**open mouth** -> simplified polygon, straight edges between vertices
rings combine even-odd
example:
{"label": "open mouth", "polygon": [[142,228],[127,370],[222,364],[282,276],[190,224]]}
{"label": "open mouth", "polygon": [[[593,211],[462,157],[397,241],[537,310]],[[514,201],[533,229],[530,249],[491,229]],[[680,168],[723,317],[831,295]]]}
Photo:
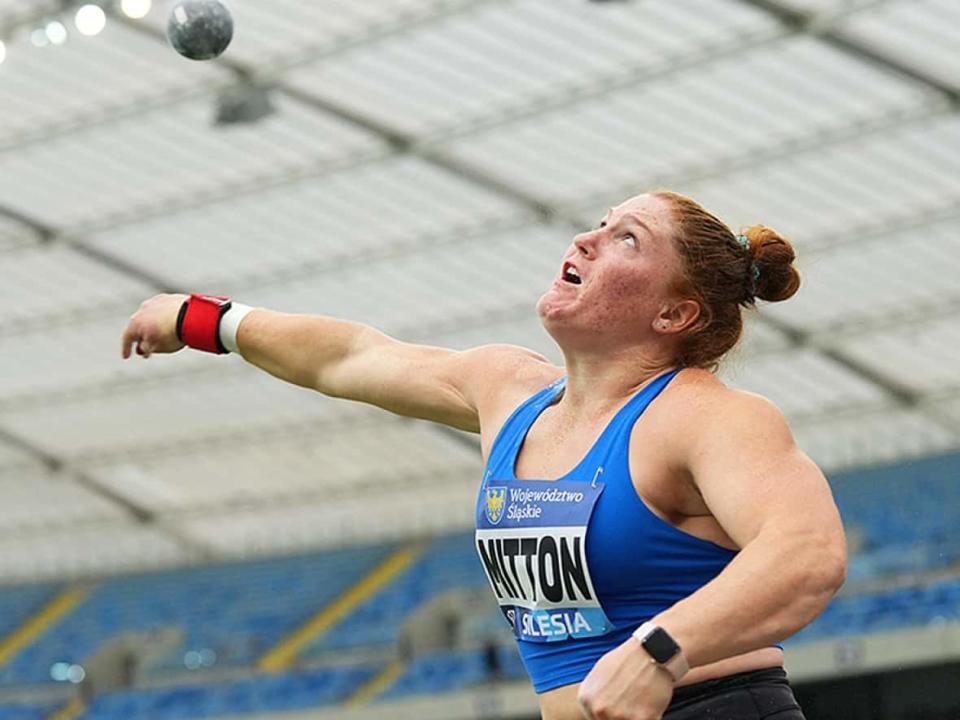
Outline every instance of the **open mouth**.
{"label": "open mouth", "polygon": [[564,263],[562,273],[562,281],[577,285],[582,284],[582,280],[577,269],[571,263]]}

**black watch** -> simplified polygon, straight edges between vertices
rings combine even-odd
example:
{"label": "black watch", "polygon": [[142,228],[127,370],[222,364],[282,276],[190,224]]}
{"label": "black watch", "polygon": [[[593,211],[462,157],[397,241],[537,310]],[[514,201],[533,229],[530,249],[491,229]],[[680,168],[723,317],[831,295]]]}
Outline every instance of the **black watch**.
{"label": "black watch", "polygon": [[667,631],[653,623],[647,622],[640,626],[633,634],[643,648],[650,656],[655,663],[662,667],[677,681],[689,671],[689,665],[680,647]]}

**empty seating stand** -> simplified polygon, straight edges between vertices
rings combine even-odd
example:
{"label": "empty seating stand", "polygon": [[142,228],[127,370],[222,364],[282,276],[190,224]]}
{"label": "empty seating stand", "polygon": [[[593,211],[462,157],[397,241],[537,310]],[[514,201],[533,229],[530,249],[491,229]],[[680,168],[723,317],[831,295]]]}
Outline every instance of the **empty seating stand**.
{"label": "empty seating stand", "polygon": [[114,578],[103,583],[86,601],[0,670],[0,684],[48,682],[50,666],[57,662],[81,663],[107,641],[123,633],[180,627],[186,639],[167,661],[182,670],[184,653],[190,650],[213,650],[218,665],[249,666],[273,645],[367,573],[393,549],[387,545],[340,550],[306,556],[158,572]]}
{"label": "empty seating stand", "polygon": [[947,567],[960,563],[960,485],[960,455],[952,454],[904,463],[857,470],[831,477],[831,485],[845,525],[861,546],[850,558],[849,581],[918,572]]}
{"label": "empty seating stand", "polygon": [[336,649],[394,643],[405,619],[420,606],[447,591],[462,588],[480,588],[488,586],[473,546],[472,534],[457,534],[436,540],[428,547],[420,558],[378,593],[365,602],[305,651],[305,657]]}
{"label": "empty seating stand", "polygon": [[185,718],[201,718],[306,709],[343,701],[359,686],[372,678],[378,668],[367,666],[265,675],[245,680],[212,684],[108,693],[98,697],[83,716],[81,720],[171,720]]}
{"label": "empty seating stand", "polygon": [[13,631],[59,593],[62,585],[50,583],[16,586],[6,586],[0,587],[0,637],[4,637]]}
{"label": "empty seating stand", "polygon": [[0,720],[47,720],[55,710],[57,706],[53,704],[17,703],[10,703],[6,704],[0,704]]}

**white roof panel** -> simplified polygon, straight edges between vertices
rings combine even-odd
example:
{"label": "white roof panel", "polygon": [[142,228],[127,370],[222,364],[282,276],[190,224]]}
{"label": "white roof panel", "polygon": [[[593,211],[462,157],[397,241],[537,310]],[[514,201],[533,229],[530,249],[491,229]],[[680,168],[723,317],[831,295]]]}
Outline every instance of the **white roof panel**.
{"label": "white roof panel", "polygon": [[528,307],[519,307],[507,317],[493,316],[489,322],[483,322],[478,319],[463,323],[442,333],[428,333],[418,340],[425,343],[454,349],[463,350],[490,344],[511,344],[527,348],[540,353],[556,364],[563,363],[558,347],[543,327],[533,304]]}
{"label": "white roof panel", "polygon": [[[553,99],[596,94],[597,89],[645,72],[651,72],[726,48],[749,44],[753,38],[779,32],[777,24],[760,12],[730,0],[714,0],[709,3],[678,3],[667,0],[600,5],[572,0],[523,0],[482,4],[473,12],[455,15],[418,30],[388,38],[382,42],[305,66],[289,74],[293,85],[324,96],[405,131],[422,135],[432,131],[482,124],[502,114],[523,113]],[[602,42],[585,42],[583,38],[602,38]]]}
{"label": "white roof panel", "polygon": [[873,408],[859,408],[849,412],[837,412],[809,419],[801,423],[792,423],[792,429],[798,446],[826,471],[837,471],[854,467],[896,461],[938,453],[958,446],[956,434],[920,411],[886,406],[880,406]]}
{"label": "white roof panel", "polygon": [[[0,342],[3,342],[4,331],[12,327],[21,327],[35,321],[55,315],[100,308],[115,307],[121,302],[132,303],[131,313],[147,294],[153,294],[152,289],[143,282],[120,273],[88,258],[65,246],[48,244],[41,246],[24,248],[6,254],[4,262],[0,266],[0,302],[6,307],[0,321]],[[69,287],[69,293],[62,292]]]}
{"label": "white roof panel", "polygon": [[39,472],[42,468],[40,461],[24,449],[15,446],[5,441],[0,441],[0,478],[4,477],[6,473],[17,474],[25,472]]}
{"label": "white roof panel", "polygon": [[954,311],[948,317],[919,319],[893,326],[884,331],[847,340],[842,336],[836,338],[837,345],[868,367],[877,369],[907,387],[935,395],[947,389],[960,389],[960,379],[956,373],[960,365],[960,319]]}
{"label": "white roof panel", "polygon": [[145,527],[122,521],[67,527],[44,534],[10,535],[0,538],[0,582],[27,581],[55,578],[59,579],[147,569],[182,564],[192,559],[171,537],[156,527]]}
{"label": "white roof panel", "polygon": [[564,252],[573,236],[567,229],[555,226],[534,226],[483,237],[455,235],[421,252],[344,268],[274,286],[259,288],[249,296],[255,304],[297,312],[315,312],[369,323],[387,332],[423,335],[439,332],[446,333],[468,322],[483,321],[484,317],[498,316],[505,311],[527,308],[534,315],[536,302],[559,272]]}
{"label": "white roof panel", "polygon": [[205,372],[179,377],[156,372],[158,366],[172,367],[179,357],[155,356],[145,361],[136,357],[130,366],[137,368],[142,378],[138,384],[117,385],[13,407],[0,413],[0,423],[18,436],[60,457],[94,456],[105,451],[120,454],[131,451],[143,452],[155,444],[181,444],[231,433],[238,434],[256,427],[268,427],[356,411],[352,405],[334,402],[308,390],[283,384],[255,369],[243,367],[236,357],[204,357],[214,375]]}
{"label": "white roof panel", "polygon": [[[188,69],[172,50],[114,21],[108,21],[106,29],[97,37],[84,37],[73,31],[70,41],[59,47],[33,47],[24,34],[7,46],[7,60],[0,68],[0,104],[5,110],[0,116],[0,152],[8,152],[28,141],[45,142],[53,134],[68,133],[71,129],[108,122],[118,111],[138,118],[149,107],[178,97],[198,94],[198,87],[209,87],[230,82],[231,74],[211,64],[197,64]],[[65,22],[72,32],[72,19]]]}
{"label": "white roof panel", "polygon": [[441,242],[496,222],[515,222],[533,213],[449,173],[409,156],[363,164],[351,170],[276,188],[257,195],[255,203],[246,197],[177,212],[90,236],[85,241],[113,255],[182,283],[184,287],[235,288],[292,274],[305,276],[313,266],[318,274],[339,268],[344,262],[394,252],[412,253],[427,245],[429,236],[436,236]]}
{"label": "white roof panel", "polygon": [[479,477],[453,474],[435,478],[437,484],[427,491],[413,492],[401,488],[379,491],[373,501],[366,497],[323,499],[264,507],[237,509],[221,513],[205,511],[195,516],[169,518],[168,523],[184,535],[215,549],[225,557],[254,557],[320,547],[340,547],[359,541],[365,542],[407,540],[413,537],[471,527]]}
{"label": "white roof panel", "polygon": [[56,10],[60,5],[60,0],[31,0],[27,3],[22,0],[0,0],[0,27],[8,27],[24,19],[29,18],[47,11]]}
{"label": "white roof panel", "polygon": [[39,239],[33,231],[21,223],[5,216],[0,215],[0,251],[4,251],[20,248],[24,246],[34,244]]}
{"label": "white roof panel", "polygon": [[[358,3],[347,0],[324,0],[320,2],[304,2],[300,0],[272,0],[269,4],[252,0],[230,0],[229,6],[234,20],[235,32],[234,38],[225,55],[225,59],[251,64],[257,71],[269,73],[277,67],[297,62],[301,57],[334,52],[339,48],[392,32],[402,31],[406,26],[429,20],[432,16],[466,7],[477,0],[368,0]],[[155,32],[165,32],[169,15],[166,6],[158,4],[144,20]]]}
{"label": "white roof panel", "polygon": [[457,443],[425,423],[405,421],[381,412],[374,417],[343,423],[303,423],[280,434],[268,432],[260,437],[244,437],[202,446],[194,445],[177,452],[126,458],[118,463],[88,465],[85,470],[119,495],[131,499],[136,505],[164,513],[226,507],[245,508],[341,497],[390,489],[401,483],[412,492],[436,483],[435,478],[458,472],[480,479],[480,451]]}
{"label": "white roof panel", "polygon": [[737,358],[733,357],[721,368],[720,376],[732,386],[758,393],[773,401],[788,418],[837,412],[845,408],[880,403],[886,398],[880,389],[811,349],[798,348],[790,352]]}
{"label": "white roof panel", "polygon": [[824,245],[807,253],[801,253],[799,264],[803,279],[800,291],[788,302],[769,305],[764,312],[823,336],[851,330],[859,332],[877,322],[890,324],[892,318],[903,318],[918,314],[928,316],[940,306],[952,303],[960,304],[960,235],[957,231],[960,220],[955,218],[873,237],[839,236],[831,238],[837,246]]}
{"label": "white roof panel", "polygon": [[858,39],[874,49],[955,89],[959,88],[960,64],[960,5],[954,0],[899,0],[879,4],[874,8],[850,15],[840,26],[843,35]]}
{"label": "white roof panel", "polygon": [[631,193],[678,179],[716,173],[718,168],[769,154],[775,157],[792,152],[794,145],[817,145],[831,133],[857,140],[863,133],[863,124],[891,116],[918,115],[925,105],[943,105],[940,96],[858,61],[811,38],[794,36],[776,43],[748,46],[739,54],[716,61],[707,68],[696,68],[608,93],[600,103],[594,99],[487,131],[450,145],[449,150],[462,159],[501,178],[533,189],[535,196],[557,202],[581,202],[592,194]]}
{"label": "white roof panel", "polygon": [[120,356],[120,338],[128,318],[137,308],[141,298],[118,304],[112,308],[99,308],[99,314],[81,315],[74,321],[69,315],[60,324],[36,323],[0,332],[0,415],[14,407],[31,406],[83,395],[98,397],[103,404],[115,393],[124,393],[128,385],[144,382],[152,384],[160,377],[196,372],[216,373],[219,366],[209,364],[210,358],[197,353],[181,353],[173,358],[154,357],[145,362],[140,357],[123,363]]}
{"label": "white roof panel", "polygon": [[816,13],[818,14],[831,15],[855,9],[860,6],[868,6],[872,4],[885,2],[888,0],[779,0],[782,5],[788,8],[805,12],[812,14]]}
{"label": "white roof panel", "polygon": [[0,473],[0,495],[3,499],[4,512],[0,516],[0,535],[7,536],[50,529],[69,524],[111,522],[128,518],[127,513],[118,505],[82,487],[77,481],[62,473],[52,474],[47,472],[25,471],[15,472],[8,471]]}
{"label": "white roof panel", "polygon": [[839,239],[856,238],[858,234],[873,235],[894,224],[916,224],[917,219],[956,207],[960,200],[960,116],[935,114],[926,120],[883,133],[871,134],[840,145],[817,148],[709,179],[680,183],[676,188],[696,198],[735,228],[759,222],[772,226],[795,241],[802,254],[806,249],[829,246]]}
{"label": "white roof panel", "polygon": [[11,206],[28,215],[45,218],[52,226],[116,223],[145,213],[152,214],[209,199],[229,187],[236,193],[248,190],[250,185],[311,171],[357,156],[379,151],[381,144],[366,133],[278,96],[276,114],[253,126],[215,127],[211,123],[213,109],[209,98],[186,100],[142,116],[125,118],[52,139],[48,142],[0,154],[0,195]]}

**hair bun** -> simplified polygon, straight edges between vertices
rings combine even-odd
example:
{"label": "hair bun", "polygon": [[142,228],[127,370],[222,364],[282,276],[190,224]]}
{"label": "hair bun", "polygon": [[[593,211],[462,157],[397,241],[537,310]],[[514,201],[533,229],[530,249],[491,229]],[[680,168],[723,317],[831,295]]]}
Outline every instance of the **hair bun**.
{"label": "hair bun", "polygon": [[799,288],[801,283],[800,275],[794,264],[796,256],[792,243],[773,229],[763,225],[755,225],[748,228],[744,233],[750,244],[749,250],[752,261],[759,270],[758,276],[755,281],[753,294],[758,298],[770,302],[784,301],[793,296]]}

